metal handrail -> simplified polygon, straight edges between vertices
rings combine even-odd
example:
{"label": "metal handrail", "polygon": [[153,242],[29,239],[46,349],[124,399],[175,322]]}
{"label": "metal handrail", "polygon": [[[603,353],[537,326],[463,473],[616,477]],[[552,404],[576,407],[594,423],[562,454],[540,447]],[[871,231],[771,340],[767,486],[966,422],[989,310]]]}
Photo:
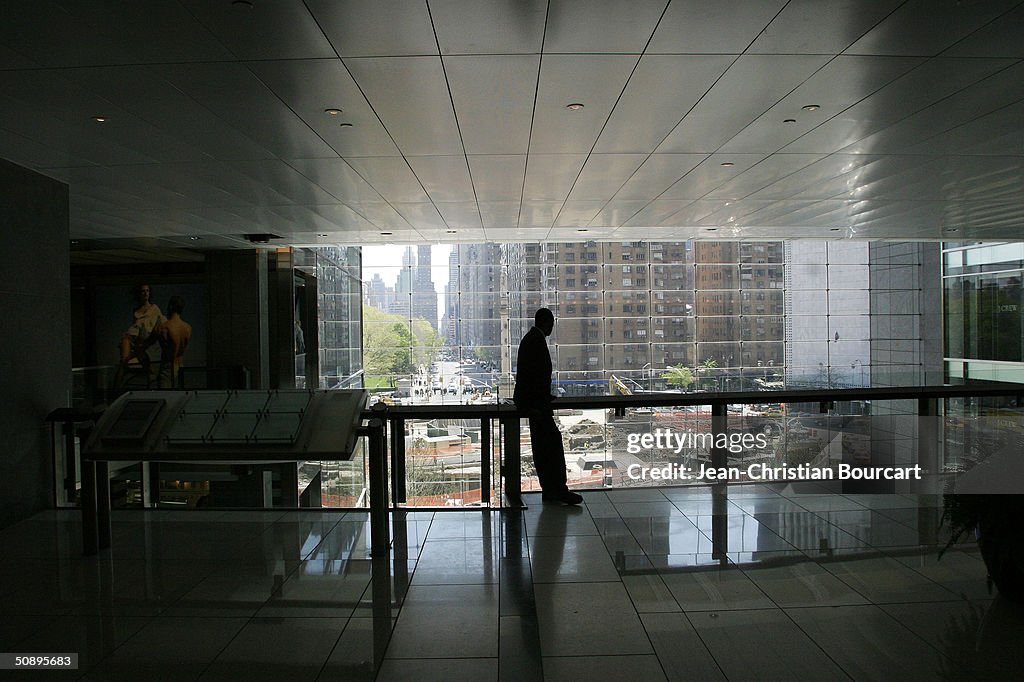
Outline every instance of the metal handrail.
{"label": "metal handrail", "polygon": [[[1006,382],[973,382],[956,385],[895,386],[867,388],[819,389],[792,389],[765,391],[701,392],[565,397],[553,398],[551,404],[555,410],[578,409],[613,409],[620,417],[629,408],[711,405],[712,430],[717,433],[727,431],[727,406],[739,404],[788,403],[817,403],[822,414],[833,408],[835,403],[845,401],[916,400],[918,416],[933,416],[937,414],[937,400],[957,397],[1007,397],[1024,398],[1024,385]],[[404,429],[406,419],[481,419],[481,432],[489,431],[491,420],[498,419],[503,431],[504,457],[501,473],[505,481],[505,506],[521,507],[519,420],[524,414],[508,400],[489,404],[393,405],[378,404],[364,416],[382,418],[390,431],[390,450],[388,458],[392,475],[392,504],[396,506],[405,502],[405,474]],[[727,454],[724,450],[714,449],[712,455],[713,466],[725,466]],[[481,490],[487,489],[489,466],[481,466]]]}

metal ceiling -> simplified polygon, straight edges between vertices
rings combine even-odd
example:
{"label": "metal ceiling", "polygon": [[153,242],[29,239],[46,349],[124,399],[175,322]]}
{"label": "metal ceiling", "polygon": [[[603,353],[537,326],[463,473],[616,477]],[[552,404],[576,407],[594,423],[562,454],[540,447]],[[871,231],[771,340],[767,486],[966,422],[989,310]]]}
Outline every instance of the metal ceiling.
{"label": "metal ceiling", "polygon": [[250,3],[227,0],[6,0],[0,11],[0,156],[70,184],[72,238],[212,247],[237,246],[243,233],[274,232],[286,243],[337,243],[714,238],[1020,239],[1024,234],[1024,3],[1015,0],[254,0]]}

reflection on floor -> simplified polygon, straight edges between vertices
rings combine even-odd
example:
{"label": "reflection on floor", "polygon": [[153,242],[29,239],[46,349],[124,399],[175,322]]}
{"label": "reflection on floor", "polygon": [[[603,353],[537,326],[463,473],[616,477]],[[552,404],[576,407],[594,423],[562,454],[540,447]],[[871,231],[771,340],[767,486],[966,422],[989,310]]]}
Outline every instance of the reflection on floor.
{"label": "reflection on floor", "polygon": [[94,558],[82,557],[79,517],[75,511],[46,512],[0,532],[0,652],[79,653],[79,669],[56,677],[91,679],[459,680],[858,679],[1019,679],[1024,610],[988,593],[985,567],[973,545],[954,546],[939,559],[941,498],[891,495],[844,496],[810,488],[738,486],[723,497],[706,488],[625,489],[586,493],[583,508],[546,505],[530,494],[526,512],[400,512],[394,519],[395,551],[390,559],[370,560],[368,519],[364,511],[114,512],[113,548]]}

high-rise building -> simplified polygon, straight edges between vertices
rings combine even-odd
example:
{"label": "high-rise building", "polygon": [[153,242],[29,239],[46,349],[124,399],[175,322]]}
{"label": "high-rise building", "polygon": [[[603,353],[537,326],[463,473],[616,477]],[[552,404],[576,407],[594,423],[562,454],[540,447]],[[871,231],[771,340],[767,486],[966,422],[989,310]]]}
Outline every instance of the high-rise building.
{"label": "high-rise building", "polygon": [[434,329],[438,331],[438,308],[437,294],[431,274],[431,245],[417,245],[417,258],[412,282],[411,301],[411,311],[412,317],[426,319]]}

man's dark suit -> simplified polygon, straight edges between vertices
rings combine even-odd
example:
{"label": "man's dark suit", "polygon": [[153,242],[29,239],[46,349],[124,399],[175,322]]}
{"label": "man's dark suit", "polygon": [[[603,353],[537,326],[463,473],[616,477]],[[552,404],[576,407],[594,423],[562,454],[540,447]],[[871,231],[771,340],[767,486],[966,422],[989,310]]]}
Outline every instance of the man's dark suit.
{"label": "man's dark suit", "polygon": [[513,399],[518,408],[527,414],[529,421],[533,457],[543,491],[549,495],[556,495],[567,490],[564,449],[561,435],[553,417],[551,402],[551,384],[552,364],[544,333],[535,325],[524,336],[519,347],[517,359],[516,382]]}

